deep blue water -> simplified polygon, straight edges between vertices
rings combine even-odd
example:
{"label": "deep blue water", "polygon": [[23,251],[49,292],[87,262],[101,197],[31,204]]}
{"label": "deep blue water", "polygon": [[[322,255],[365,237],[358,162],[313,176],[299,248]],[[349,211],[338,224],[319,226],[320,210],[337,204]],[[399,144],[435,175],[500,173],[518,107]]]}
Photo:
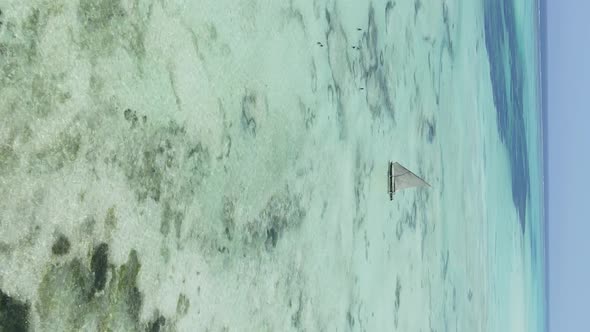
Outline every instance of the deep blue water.
{"label": "deep blue water", "polygon": [[524,88],[523,52],[518,42],[516,21],[514,15],[513,0],[484,0],[485,28],[485,42],[490,66],[490,70],[493,92],[493,97],[498,119],[498,129],[502,142],[508,147],[511,170],[512,196],[514,204],[518,212],[520,223],[523,233],[525,229],[526,208],[530,195],[530,185],[529,164],[525,129]]}
{"label": "deep blue water", "polygon": [[549,246],[548,219],[548,205],[550,192],[549,188],[548,173],[548,153],[547,149],[548,131],[548,104],[547,100],[548,90],[548,82],[547,77],[548,69],[547,54],[548,50],[547,35],[547,0],[539,0],[540,18],[539,34],[540,44],[540,59],[541,95],[542,120],[543,142],[543,163],[544,167],[543,171],[544,183],[544,213],[543,228],[544,250],[544,276],[545,280],[544,295],[545,306],[544,311],[544,318],[545,330],[548,330],[550,317],[549,312],[549,286],[548,277],[550,269],[548,255]]}

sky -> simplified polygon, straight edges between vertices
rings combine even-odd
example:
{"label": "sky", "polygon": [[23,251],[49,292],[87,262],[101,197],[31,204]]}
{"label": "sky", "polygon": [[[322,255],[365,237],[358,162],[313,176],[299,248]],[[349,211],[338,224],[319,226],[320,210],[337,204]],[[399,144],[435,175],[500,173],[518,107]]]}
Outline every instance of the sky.
{"label": "sky", "polygon": [[546,169],[545,177],[546,190],[548,282],[548,323],[550,332],[590,331],[590,303],[590,219],[587,212],[590,207],[590,108],[590,22],[588,18],[590,11],[590,0],[546,0],[546,87],[545,147]]}

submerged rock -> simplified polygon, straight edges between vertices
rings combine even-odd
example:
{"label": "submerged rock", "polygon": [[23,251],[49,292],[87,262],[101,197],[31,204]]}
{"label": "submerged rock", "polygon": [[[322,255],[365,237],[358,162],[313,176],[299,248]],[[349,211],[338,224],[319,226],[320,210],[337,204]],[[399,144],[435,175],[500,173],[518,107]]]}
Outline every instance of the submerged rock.
{"label": "submerged rock", "polygon": [[68,239],[65,235],[61,234],[60,234],[57,239],[54,243],[52,247],[52,252],[54,255],[61,256],[66,254],[69,253],[70,247],[70,243]]}
{"label": "submerged rock", "polygon": [[8,331],[12,332],[29,331],[29,321],[30,307],[27,302],[23,302],[6,294],[0,289],[0,331]]}
{"label": "submerged rock", "polygon": [[91,270],[93,274],[94,278],[93,289],[93,293],[99,292],[104,290],[107,278],[108,256],[108,246],[106,243],[102,243],[94,249],[91,261]]}

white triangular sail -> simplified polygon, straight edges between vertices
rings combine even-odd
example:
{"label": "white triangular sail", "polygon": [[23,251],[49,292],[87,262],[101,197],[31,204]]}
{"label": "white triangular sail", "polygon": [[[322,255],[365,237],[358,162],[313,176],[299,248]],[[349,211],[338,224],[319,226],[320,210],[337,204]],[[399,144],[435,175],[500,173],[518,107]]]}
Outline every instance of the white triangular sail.
{"label": "white triangular sail", "polygon": [[389,189],[390,199],[393,199],[393,194],[397,191],[408,188],[415,187],[424,187],[431,186],[422,179],[407,169],[403,166],[396,162],[390,162],[389,165],[388,175],[389,179]]}

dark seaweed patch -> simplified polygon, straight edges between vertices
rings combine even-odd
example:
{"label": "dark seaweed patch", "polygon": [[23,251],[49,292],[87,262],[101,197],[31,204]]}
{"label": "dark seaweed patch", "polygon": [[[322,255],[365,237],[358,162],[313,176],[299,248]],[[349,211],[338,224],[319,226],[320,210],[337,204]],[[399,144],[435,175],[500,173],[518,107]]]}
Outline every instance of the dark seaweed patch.
{"label": "dark seaweed patch", "polygon": [[324,14],[325,14],[325,18],[328,25],[329,26],[331,26],[332,18],[331,20],[331,15],[328,9],[326,7]]}
{"label": "dark seaweed patch", "polygon": [[449,251],[448,248],[444,255],[441,258],[441,265],[442,269],[441,273],[444,281],[446,279],[447,275],[449,260]]}
{"label": "dark seaweed patch", "polygon": [[138,259],[137,252],[133,249],[129,254],[127,263],[121,266],[118,272],[119,281],[118,282],[117,289],[126,305],[129,316],[135,321],[139,320],[143,298],[137,286],[137,278],[141,265]]}
{"label": "dark seaweed patch", "polygon": [[188,311],[190,306],[190,302],[188,298],[184,294],[180,294],[177,303],[176,311],[177,315],[181,317],[187,314]]}
{"label": "dark seaweed patch", "polygon": [[[85,308],[91,299],[92,279],[91,273],[87,268],[77,257],[65,264],[52,265],[45,274],[38,288],[38,293],[39,301],[36,307],[40,320],[42,330],[57,330],[56,325],[63,327],[69,326],[71,330],[79,330],[82,328],[84,316],[86,315]],[[64,327],[60,330],[67,330]]]}
{"label": "dark seaweed patch", "polygon": [[401,286],[401,282],[399,276],[396,278],[395,299],[394,306],[395,310],[394,317],[394,324],[397,329],[398,324],[398,320],[399,316],[398,315],[401,302],[400,295],[401,297],[401,291],[402,287]]}
{"label": "dark seaweed patch", "polygon": [[55,331],[83,331],[85,326],[96,326],[99,331],[138,331],[149,324],[140,322],[140,315],[143,297],[137,286],[137,277],[141,267],[135,249],[130,252],[126,263],[117,268],[110,265],[108,269],[112,275],[111,281],[102,285],[105,296],[93,296],[97,288],[96,275],[107,275],[96,271],[101,270],[107,260],[107,247],[99,245],[95,248],[93,258],[90,263],[91,269],[87,268],[87,264],[76,258],[67,263],[51,265],[49,269],[43,277],[38,289],[39,300],[35,307],[40,317],[40,330]]}
{"label": "dark seaweed patch", "polygon": [[234,211],[235,209],[234,202],[230,199],[224,195],[223,202],[223,209],[222,222],[224,229],[225,235],[230,242],[233,238],[233,235],[235,230]]}
{"label": "dark seaweed patch", "polygon": [[121,7],[120,0],[106,0],[99,3],[89,0],[81,0],[79,6],[78,15],[83,27],[88,31],[93,31],[102,28],[106,28],[113,19],[124,16],[124,11]]}
{"label": "dark seaweed patch", "polygon": [[396,4],[395,1],[393,1],[389,0],[386,5],[385,8],[385,16],[386,28],[386,32],[388,32],[388,31],[390,16]]}
{"label": "dark seaweed patch", "polygon": [[113,206],[108,209],[106,214],[104,223],[108,230],[111,231],[116,228],[117,224],[117,219],[115,213],[115,207]]}
{"label": "dark seaweed patch", "polygon": [[35,58],[39,55],[38,50],[38,42],[41,38],[41,36],[44,31],[47,24],[48,20],[46,13],[42,13],[40,9],[35,8],[30,15],[29,14],[23,23],[22,30],[24,36],[23,40],[26,40],[28,44],[28,48],[31,52],[27,54],[27,62],[32,63]]}
{"label": "dark seaweed patch", "polygon": [[449,12],[446,2],[443,2],[443,22],[445,26],[445,36],[443,40],[442,47],[447,49],[450,58],[453,59],[454,57],[453,43],[451,37],[450,31]]}
{"label": "dark seaweed patch", "polygon": [[138,117],[136,113],[137,112],[130,109],[126,109],[124,112],[124,116],[125,120],[131,123],[132,128],[135,127],[138,121]]}
{"label": "dark seaweed patch", "polygon": [[306,32],[306,28],[303,15],[299,9],[294,8],[293,4],[293,0],[289,2],[289,7],[286,11],[286,16],[288,20],[294,20],[301,28],[304,33]]}
{"label": "dark seaweed patch", "polygon": [[421,135],[425,137],[426,141],[429,143],[433,143],[433,142],[436,137],[436,124],[433,119],[423,118],[421,122],[420,123],[419,128]]}
{"label": "dark seaweed patch", "polygon": [[164,204],[164,206],[161,217],[161,224],[160,231],[162,235],[166,236],[169,234],[171,222],[174,224],[176,237],[179,239],[181,235],[181,231],[182,223],[184,219],[184,213],[172,208],[170,202],[166,201]]}
{"label": "dark seaweed patch", "polygon": [[412,208],[410,211],[406,210],[405,213],[404,221],[404,225],[409,226],[411,230],[415,230],[416,226],[417,212],[417,204],[415,200],[414,200],[412,204]]}
{"label": "dark seaweed patch", "polygon": [[46,117],[52,110],[54,106],[54,96],[56,88],[57,88],[55,82],[44,75],[38,73],[33,76],[31,84],[31,94],[32,104],[31,111],[33,111],[36,116],[42,117]]}
{"label": "dark seaweed patch", "polygon": [[427,131],[427,139],[429,143],[432,143],[436,135],[436,129],[435,125],[431,122],[428,122],[427,125],[428,130]]}
{"label": "dark seaweed patch", "polygon": [[210,155],[209,150],[205,147],[199,142],[194,147],[189,150],[187,163],[189,167],[190,175],[192,173],[190,186],[197,186],[201,184],[204,178],[210,175],[211,159]]}
{"label": "dark seaweed patch", "polygon": [[121,4],[121,0],[108,0],[97,2],[90,0],[81,0],[78,9],[78,17],[83,29],[81,34],[83,47],[91,51],[93,56],[99,55],[109,55],[118,47],[122,46],[136,57],[141,58],[145,54],[144,39],[144,33],[142,27],[143,23],[139,13],[133,13],[129,16]]}
{"label": "dark seaweed patch", "polygon": [[401,220],[396,223],[396,237],[398,241],[402,239],[401,238],[403,234],[404,229],[403,228],[403,224]]}
{"label": "dark seaweed patch", "polygon": [[[339,140],[345,140],[347,136],[345,104],[343,102],[343,96],[341,85],[334,73],[336,73],[341,68],[335,64],[332,57],[328,56],[328,64],[330,68],[332,81],[328,86],[327,92],[330,102],[335,106],[336,114],[336,119],[339,132]],[[328,9],[326,8],[325,13],[325,17],[329,27],[326,33],[326,46],[330,47],[330,42],[337,44],[344,45],[348,44],[348,42],[342,25],[334,22]],[[344,58],[339,58],[346,61],[347,68],[351,71],[354,69],[347,53]]]}
{"label": "dark seaweed patch", "polygon": [[59,256],[64,255],[68,253],[70,249],[70,243],[68,239],[65,235],[61,234],[60,234],[54,243],[52,247],[52,253]]}
{"label": "dark seaweed patch", "polygon": [[[377,100],[369,99],[369,93],[365,97],[373,118],[376,119],[381,117],[383,111],[395,123],[394,107],[390,87],[391,82],[387,67],[382,65],[381,58],[382,49],[380,49],[379,30],[377,26],[375,15],[375,11],[372,4],[369,9],[368,18],[368,26],[362,37],[361,46],[367,52],[363,52],[360,59],[361,73],[361,77],[364,82],[378,91]],[[395,2],[389,2],[386,6],[386,21],[389,21],[389,14],[395,5]]]}
{"label": "dark seaweed patch", "polygon": [[428,232],[427,218],[424,216],[421,217],[421,218],[421,241],[420,245],[421,259],[425,258],[424,257],[424,248],[426,241],[425,242]]}
{"label": "dark seaweed patch", "polygon": [[[208,148],[199,142],[192,142],[187,136],[186,129],[172,121],[166,125],[157,127],[151,126],[141,126],[142,130],[134,131],[130,134],[132,143],[142,149],[122,149],[118,151],[123,161],[115,165],[123,168],[130,186],[134,189],[138,201],[142,202],[150,198],[157,202],[161,202],[165,194],[164,200],[176,201],[179,197],[183,197],[182,202],[190,199],[204,179],[210,175],[211,163],[211,155]],[[170,187],[177,188],[175,197],[169,197],[171,194]]]}
{"label": "dark seaweed patch", "polygon": [[255,137],[257,128],[256,120],[254,117],[254,112],[257,105],[257,99],[256,95],[252,93],[247,93],[249,94],[244,95],[242,99],[241,106],[242,111],[241,118],[242,129],[250,134]]}
{"label": "dark seaweed patch", "polygon": [[414,22],[416,22],[418,14],[422,6],[422,2],[419,0],[415,0],[414,3]]}
{"label": "dark seaweed patch", "polygon": [[318,84],[317,74],[317,70],[316,65],[314,60],[311,65],[311,89],[314,94],[317,90]]}
{"label": "dark seaweed patch", "polygon": [[305,124],[305,128],[308,130],[312,127],[315,121],[316,117],[316,112],[310,107],[306,106],[301,98],[299,98],[299,108],[303,115],[304,122]]}
{"label": "dark seaweed patch", "polygon": [[423,248],[424,240],[428,231],[428,220],[426,215],[423,211],[426,203],[429,199],[430,195],[428,191],[418,187],[415,191],[416,200],[415,198],[413,201],[410,209],[404,209],[396,225],[396,235],[398,240],[400,239],[406,229],[408,229],[415,232],[418,224],[419,226],[422,239],[421,247],[423,253]]}
{"label": "dark seaweed patch", "polygon": [[58,171],[67,165],[72,163],[77,159],[80,149],[82,141],[82,137],[79,133],[62,132],[58,136],[55,142],[47,147],[37,152],[35,156],[39,161],[33,165],[34,168],[42,172],[51,171]]}
{"label": "dark seaweed patch", "polygon": [[94,277],[92,294],[104,290],[106,283],[107,278],[108,258],[108,246],[106,243],[102,243],[95,247],[91,260],[91,270]]}
{"label": "dark seaweed patch", "polygon": [[453,287],[453,310],[454,312],[457,308],[457,289],[454,285]]}
{"label": "dark seaweed patch", "polygon": [[14,249],[12,245],[5,242],[0,242],[0,254],[5,255],[11,254]]}
{"label": "dark seaweed patch", "polygon": [[301,319],[303,308],[303,293],[301,290],[299,293],[297,310],[295,312],[291,317],[292,326],[298,329],[301,327]]}
{"label": "dark seaweed patch", "polygon": [[0,175],[8,173],[17,167],[18,163],[18,155],[11,146],[2,144],[0,147]]}
{"label": "dark seaweed patch", "polygon": [[282,234],[287,229],[294,228],[300,224],[305,216],[305,212],[301,206],[298,198],[290,193],[288,188],[282,193],[273,195],[260,215],[260,219],[264,225],[267,225],[266,230],[266,236],[265,243],[267,250],[273,249],[276,245]]}
{"label": "dark seaweed patch", "polygon": [[29,330],[29,324],[30,306],[27,302],[23,302],[6,294],[0,289],[0,330],[10,332],[25,332]]}
{"label": "dark seaweed patch", "polygon": [[245,227],[244,238],[245,242],[256,248],[262,247],[269,251],[275,248],[278,243],[285,232],[297,228],[302,222],[305,217],[306,213],[301,204],[299,195],[292,194],[287,186],[284,190],[278,192],[271,197],[257,218],[247,223]]}
{"label": "dark seaweed patch", "polygon": [[354,328],[355,322],[355,320],[350,310],[350,308],[346,313],[346,319],[349,329],[350,329]]}
{"label": "dark seaweed patch", "polygon": [[364,157],[362,148],[357,146],[355,158],[354,181],[354,186],[353,186],[355,202],[355,215],[353,218],[353,222],[356,231],[364,222],[366,215],[366,208],[368,184],[367,182],[374,168],[374,165],[372,161],[367,161]]}
{"label": "dark seaweed patch", "polygon": [[278,234],[274,227],[272,227],[267,230],[267,235],[266,246],[270,251],[270,247],[275,248],[277,243],[278,235]]}
{"label": "dark seaweed patch", "polygon": [[338,84],[334,80],[333,84],[329,84],[327,90],[328,99],[335,105],[336,109],[336,118],[337,124],[339,131],[339,137],[342,141],[346,136],[346,127],[345,118],[344,105],[342,101],[342,92]]}

